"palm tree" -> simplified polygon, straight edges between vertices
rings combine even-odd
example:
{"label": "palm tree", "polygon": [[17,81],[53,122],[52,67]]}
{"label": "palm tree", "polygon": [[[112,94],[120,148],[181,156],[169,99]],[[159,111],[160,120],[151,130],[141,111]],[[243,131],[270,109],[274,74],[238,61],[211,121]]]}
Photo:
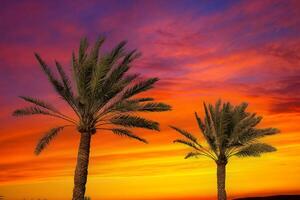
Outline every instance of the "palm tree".
{"label": "palm tree", "polygon": [[171,109],[169,105],[155,101],[150,97],[132,97],[153,88],[154,83],[158,82],[158,78],[141,79],[139,74],[127,74],[133,61],[141,55],[135,50],[129,52],[125,50],[126,41],[122,41],[108,53],[99,55],[99,51],[105,39],[101,36],[89,51],[87,38],[81,40],[77,56],[73,51],[72,57],[73,81],[77,89],[73,91],[71,82],[59,62],[55,62],[59,77],[58,79],[47,65],[37,53],[34,54],[43,71],[56,92],[67,104],[74,112],[74,116],[69,116],[60,111],[51,104],[34,97],[19,96],[24,100],[32,104],[32,106],[20,109],[14,111],[13,116],[20,116],[33,115],[40,114],[58,118],[68,123],[50,129],[39,141],[35,149],[35,154],[39,155],[57,134],[67,127],[76,127],[80,135],[80,141],[74,178],[73,200],[84,200],[85,186],[87,181],[90,146],[92,136],[99,130],[104,131],[110,131],[115,134],[121,136],[125,136],[142,142],[147,143],[145,139],[138,136],[133,133],[129,128],[141,128],[159,131],[159,122],[146,119],[138,115],[139,112],[156,112],[167,111]]}
{"label": "palm tree", "polygon": [[218,100],[214,106],[210,104],[207,106],[204,102],[205,117],[202,121],[196,112],[195,115],[198,126],[208,145],[208,148],[199,143],[197,138],[192,134],[185,130],[172,126],[170,126],[186,138],[174,140],[175,143],[180,143],[188,146],[192,148],[192,151],[185,156],[185,159],[193,157],[205,156],[215,161],[217,165],[217,178],[218,200],[225,200],[227,199],[225,187],[226,167],[229,158],[233,156],[244,157],[252,156],[257,157],[264,153],[276,151],[274,147],[264,143],[261,143],[257,140],[266,136],[275,134],[279,132],[279,130],[274,128],[257,128],[256,126],[261,122],[262,118],[254,113],[246,112],[247,103],[243,103],[237,106],[233,106],[228,102],[221,104],[221,100]]}

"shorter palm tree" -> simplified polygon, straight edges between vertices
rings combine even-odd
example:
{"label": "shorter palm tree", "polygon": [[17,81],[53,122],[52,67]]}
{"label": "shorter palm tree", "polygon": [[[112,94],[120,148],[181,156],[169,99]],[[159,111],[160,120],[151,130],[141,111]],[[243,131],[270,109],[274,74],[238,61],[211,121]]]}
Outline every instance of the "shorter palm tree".
{"label": "shorter palm tree", "polygon": [[258,139],[273,134],[279,133],[279,130],[274,128],[257,128],[256,126],[261,122],[262,118],[254,113],[246,112],[247,103],[243,103],[235,107],[228,102],[222,104],[220,99],[214,106],[210,104],[208,106],[204,103],[205,116],[202,121],[196,112],[195,114],[196,120],[204,138],[208,144],[208,148],[199,143],[197,138],[192,134],[185,130],[172,126],[170,126],[186,138],[174,140],[175,143],[180,143],[190,147],[194,150],[185,155],[185,159],[193,157],[205,156],[214,160],[217,165],[217,178],[218,200],[226,200],[227,198],[225,187],[226,167],[229,158],[233,156],[244,157],[252,156],[257,157],[264,153],[276,151],[276,149],[268,144],[259,142]]}

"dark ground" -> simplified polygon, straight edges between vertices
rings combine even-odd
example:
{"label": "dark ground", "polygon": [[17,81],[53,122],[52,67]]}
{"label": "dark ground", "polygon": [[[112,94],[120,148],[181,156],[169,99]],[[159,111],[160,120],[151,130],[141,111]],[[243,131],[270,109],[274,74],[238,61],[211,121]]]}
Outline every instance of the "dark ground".
{"label": "dark ground", "polygon": [[300,200],[300,195],[277,195],[279,196],[274,196],[258,197],[253,197],[239,198],[233,200]]}

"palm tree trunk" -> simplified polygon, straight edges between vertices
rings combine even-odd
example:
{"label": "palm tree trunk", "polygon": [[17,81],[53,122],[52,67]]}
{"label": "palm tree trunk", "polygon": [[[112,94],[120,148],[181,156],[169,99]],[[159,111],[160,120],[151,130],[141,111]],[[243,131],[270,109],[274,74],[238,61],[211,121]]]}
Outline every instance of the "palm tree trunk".
{"label": "palm tree trunk", "polygon": [[218,195],[218,200],[226,200],[227,198],[225,187],[226,170],[226,164],[224,163],[218,163],[217,166],[217,179]]}
{"label": "palm tree trunk", "polygon": [[88,169],[90,146],[91,134],[87,132],[82,132],[84,133],[81,133],[80,143],[78,151],[77,161],[74,178],[74,183],[73,196],[72,200],[84,200],[84,197],[86,188],[85,186],[87,181]]}

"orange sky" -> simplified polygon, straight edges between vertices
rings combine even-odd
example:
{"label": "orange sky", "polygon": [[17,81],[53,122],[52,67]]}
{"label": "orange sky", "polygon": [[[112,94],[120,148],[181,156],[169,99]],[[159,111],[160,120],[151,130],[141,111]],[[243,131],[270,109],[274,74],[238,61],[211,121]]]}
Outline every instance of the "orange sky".
{"label": "orange sky", "polygon": [[218,1],[199,4],[197,1],[159,3],[151,1],[139,2],[107,2],[75,3],[67,1],[61,4],[45,2],[32,2],[14,3],[7,1],[1,9],[1,32],[3,36],[0,40],[0,81],[1,85],[0,108],[0,194],[8,199],[39,198],[70,200],[73,186],[73,173],[75,165],[79,135],[71,127],[59,135],[40,156],[34,156],[33,151],[37,141],[44,131],[60,123],[61,121],[42,117],[12,118],[11,111],[26,104],[17,98],[18,95],[31,95],[54,101],[57,106],[66,111],[65,105],[55,96],[33,57],[33,52],[38,51],[50,64],[55,59],[61,60],[65,66],[69,66],[71,50],[76,48],[80,37],[87,34],[92,40],[99,33],[107,34],[108,40],[104,50],[109,48],[121,39],[128,39],[130,48],[138,48],[144,55],[136,64],[134,70],[146,76],[159,76],[161,80],[155,89],[144,94],[173,105],[173,111],[167,113],[149,114],[149,118],[159,119],[162,131],[158,133],[136,129],[136,133],[148,139],[149,144],[143,144],[113,135],[107,132],[99,132],[93,136],[87,190],[87,194],[94,200],[178,200],[216,199],[216,171],[214,162],[205,158],[184,160],[184,155],[189,151],[183,146],[171,142],[180,135],[170,129],[167,125],[175,125],[199,134],[194,117],[194,110],[202,114],[202,101],[213,102],[220,98],[237,104],[244,101],[249,102],[249,110],[264,116],[262,126],[280,128],[281,134],[264,139],[279,150],[259,158],[231,159],[227,169],[227,189],[230,197],[300,193],[300,70],[299,66],[300,62],[300,6],[298,1],[247,1],[222,3]]}

